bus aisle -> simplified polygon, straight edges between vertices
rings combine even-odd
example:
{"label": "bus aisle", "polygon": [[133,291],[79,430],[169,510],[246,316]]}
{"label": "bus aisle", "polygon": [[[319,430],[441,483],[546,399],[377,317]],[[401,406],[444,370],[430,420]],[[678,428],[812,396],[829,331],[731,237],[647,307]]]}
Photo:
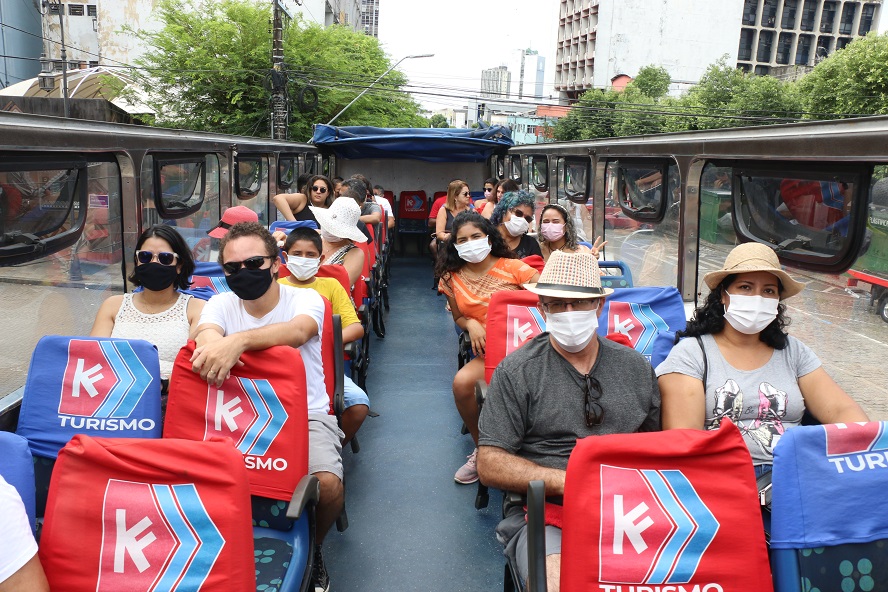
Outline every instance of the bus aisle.
{"label": "bus aisle", "polygon": [[501,513],[501,496],[492,490],[489,506],[480,512],[473,508],[477,485],[456,485],[452,475],[473,449],[469,436],[460,434],[461,421],[455,408],[450,384],[456,371],[457,340],[450,314],[444,310],[444,299],[430,289],[431,265],[427,258],[402,258],[392,260],[391,309],[386,318],[386,339],[373,337],[368,385],[372,410],[381,415],[367,419],[358,435],[362,450],[357,454],[345,449],[346,501],[350,525],[344,534],[331,531],[324,544],[325,559],[334,592],[399,591],[470,591],[501,588],[504,560],[493,532]]}

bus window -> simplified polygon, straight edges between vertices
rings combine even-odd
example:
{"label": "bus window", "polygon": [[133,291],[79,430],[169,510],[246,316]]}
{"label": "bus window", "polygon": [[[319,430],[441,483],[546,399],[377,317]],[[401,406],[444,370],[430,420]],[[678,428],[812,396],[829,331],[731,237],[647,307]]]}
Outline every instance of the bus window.
{"label": "bus window", "polygon": [[548,160],[546,156],[542,155],[528,156],[527,163],[528,190],[535,198],[535,209],[538,219],[542,209],[549,202],[549,181]]}
{"label": "bus window", "polygon": [[159,214],[164,218],[173,219],[183,217],[193,213],[199,209],[203,199],[206,187],[205,161],[202,155],[186,157],[159,155],[154,158],[154,195],[155,206]]}
{"label": "bus window", "polygon": [[521,159],[520,155],[511,155],[509,158],[510,171],[509,175],[511,179],[515,181],[520,185],[522,184]]}
{"label": "bus window", "polygon": [[[677,271],[677,258],[679,251],[680,180],[677,165],[663,166],[659,163],[630,165],[613,161],[608,163],[606,174],[605,231],[607,258],[620,260],[630,267],[634,284],[641,286],[676,286],[678,278]],[[627,208],[632,215],[627,215]]]}
{"label": "bus window", "polygon": [[708,255],[701,254],[707,249],[715,249],[723,260],[728,251],[715,245],[728,245],[732,247],[738,243],[732,220],[731,194],[733,170],[729,167],[722,167],[708,162],[702,171],[700,186],[700,212],[699,231],[701,255],[701,259],[709,259]]}
{"label": "bus window", "polygon": [[852,263],[863,242],[862,226],[867,212],[855,202],[865,172],[851,167],[822,165],[810,170],[799,170],[798,165],[783,166],[775,164],[766,167],[753,165],[734,168],[733,182],[733,221],[738,231],[748,239],[771,244],[777,249],[781,257],[805,267],[811,267],[827,271],[843,271]]}
{"label": "bus window", "polygon": [[[236,194],[239,199],[238,205],[246,206],[256,212],[259,218],[259,222],[264,225],[268,224],[268,182],[269,160],[267,156],[252,155],[248,156],[238,155],[235,171],[235,184]],[[309,162],[314,163],[313,157]]]}
{"label": "bus window", "polygon": [[[64,166],[50,165],[48,156],[40,165],[17,166],[13,171],[9,162],[0,165],[0,202],[3,208],[4,235],[18,229],[46,239],[47,248],[30,261],[0,266],[0,323],[12,338],[0,341],[0,397],[24,385],[31,354],[38,340],[46,334],[88,335],[98,307],[107,296],[123,291],[122,259],[124,255],[122,237],[120,172],[116,160],[70,163]],[[65,247],[56,250],[54,241],[70,240]]]}
{"label": "bus window", "polygon": [[277,183],[278,189],[283,191],[288,192],[296,181],[298,174],[298,165],[296,156],[289,156],[281,155],[278,160],[278,176]]}
{"label": "bus window", "polygon": [[595,239],[592,218],[591,175],[591,163],[588,158],[572,157],[559,157],[557,166],[556,203],[566,208],[573,216],[580,240],[591,242]]}

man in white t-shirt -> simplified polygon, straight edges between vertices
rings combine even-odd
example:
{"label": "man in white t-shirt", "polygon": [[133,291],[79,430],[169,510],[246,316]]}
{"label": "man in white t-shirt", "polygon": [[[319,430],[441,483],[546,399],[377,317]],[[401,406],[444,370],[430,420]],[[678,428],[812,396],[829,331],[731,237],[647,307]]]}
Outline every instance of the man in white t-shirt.
{"label": "man in white t-shirt", "polygon": [[275,281],[280,264],[277,244],[265,227],[252,221],[234,224],[222,239],[219,259],[232,292],[223,292],[212,297],[203,309],[195,338],[197,346],[192,358],[193,370],[210,383],[220,386],[245,351],[265,349],[277,345],[288,345],[299,348],[305,367],[307,383],[309,430],[309,472],[319,478],[320,497],[317,509],[315,564],[312,575],[316,590],[326,592],[330,587],[320,550],[324,537],[343,509],[341,440],[344,436],[339,428],[335,417],[328,414],[329,398],[326,392],[320,344],[325,308],[322,297],[313,290],[303,290],[282,285]]}
{"label": "man in white t-shirt", "polygon": [[395,224],[395,219],[391,204],[385,196],[385,191],[383,187],[379,185],[375,185],[373,188],[373,200],[381,206],[386,213],[387,219],[387,227],[390,229],[394,228]]}
{"label": "man in white t-shirt", "polygon": [[0,476],[0,592],[48,592],[50,588],[37,555],[38,548],[31,531],[24,505],[16,489]]}

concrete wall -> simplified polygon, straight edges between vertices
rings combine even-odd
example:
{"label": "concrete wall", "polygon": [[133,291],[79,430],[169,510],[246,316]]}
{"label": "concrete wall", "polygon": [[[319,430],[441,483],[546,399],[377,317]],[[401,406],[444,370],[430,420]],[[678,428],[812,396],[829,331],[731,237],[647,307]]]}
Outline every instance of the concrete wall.
{"label": "concrete wall", "polygon": [[652,64],[664,67],[674,81],[697,82],[708,66],[727,53],[729,65],[735,65],[740,32],[743,0],[668,0],[609,0],[600,2],[593,76],[593,86],[600,88],[608,87],[612,78],[623,73],[634,78],[642,67]]}

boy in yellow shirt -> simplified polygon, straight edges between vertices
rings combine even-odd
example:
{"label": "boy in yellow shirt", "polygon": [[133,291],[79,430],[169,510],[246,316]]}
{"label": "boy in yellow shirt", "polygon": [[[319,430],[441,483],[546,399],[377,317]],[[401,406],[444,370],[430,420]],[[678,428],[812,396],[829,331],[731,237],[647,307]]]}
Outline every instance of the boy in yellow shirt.
{"label": "boy in yellow shirt", "polygon": [[[300,226],[289,233],[283,247],[286,258],[286,266],[292,275],[278,280],[282,284],[299,288],[314,289],[331,302],[332,313],[341,316],[343,344],[363,338],[364,333],[350,296],[336,278],[315,277],[324,258],[322,254],[322,240],[317,230]],[[343,446],[349,443],[358,430],[369,413],[369,399],[366,393],[354,383],[350,376],[346,375],[344,382],[344,409],[341,419],[342,429],[345,435]]]}

